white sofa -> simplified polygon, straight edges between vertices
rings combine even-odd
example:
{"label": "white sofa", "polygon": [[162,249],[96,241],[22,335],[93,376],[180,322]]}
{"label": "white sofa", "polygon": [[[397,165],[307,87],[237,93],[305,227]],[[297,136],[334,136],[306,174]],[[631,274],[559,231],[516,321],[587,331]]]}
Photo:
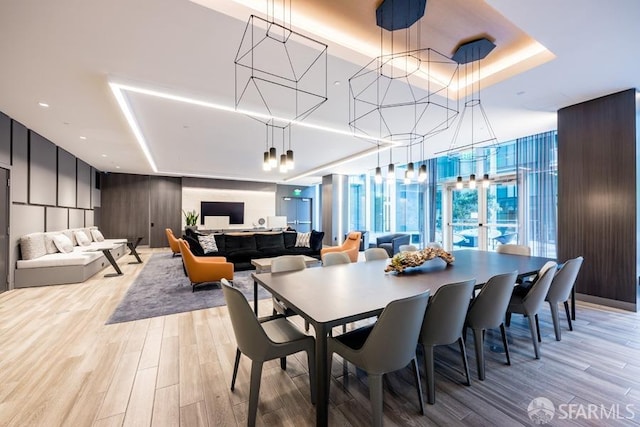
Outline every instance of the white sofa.
{"label": "white sofa", "polygon": [[[101,241],[96,241],[90,230],[97,230],[97,226],[79,229],[71,229],[54,232],[41,232],[31,233],[21,237],[20,242],[22,257],[17,261],[14,282],[16,288],[36,286],[77,283],[83,282],[105,267],[111,268],[111,265],[101,250],[108,248],[115,260],[125,255],[127,239],[105,239]],[[69,237],[73,245],[73,251],[68,253],[61,253],[53,242],[53,237],[57,234],[63,234]],[[90,245],[84,246],[79,245],[75,237],[77,231],[83,231],[90,241]]]}

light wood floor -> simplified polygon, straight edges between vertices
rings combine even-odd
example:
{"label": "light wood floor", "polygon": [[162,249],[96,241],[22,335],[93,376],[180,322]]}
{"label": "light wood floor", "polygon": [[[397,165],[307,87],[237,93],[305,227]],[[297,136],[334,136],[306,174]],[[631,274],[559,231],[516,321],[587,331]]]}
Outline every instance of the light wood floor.
{"label": "light wood floor", "polygon": [[[0,426],[203,426],[246,425],[249,373],[249,361],[243,357],[235,393],[229,390],[235,346],[226,306],[108,326],[104,324],[143,265],[128,265],[129,256],[120,260],[125,276],[104,279],[100,273],[83,284],[13,290],[0,295]],[[424,425],[531,425],[526,409],[534,397],[546,397],[555,404],[620,406],[620,416],[629,415],[623,405],[634,404],[635,420],[555,419],[552,425],[627,425],[640,423],[640,315],[579,303],[574,333],[564,325],[562,342],[555,342],[547,308],[541,318],[543,337],[540,360],[535,360],[525,320],[515,315],[509,332],[513,366],[504,366],[504,354],[486,349],[487,380],[478,382],[471,334],[467,345],[473,381],[471,388],[463,385],[457,345],[436,350],[436,405],[427,405],[426,416],[420,416],[410,369],[386,376],[384,400],[385,425],[419,426]],[[308,376],[304,354],[290,357],[287,371],[280,370],[278,361],[268,363],[263,371],[258,418],[259,425],[313,426],[316,411],[309,401]],[[371,420],[366,375],[351,366],[345,379],[341,363],[336,357],[333,364],[330,416],[331,426],[368,426]],[[260,312],[270,314],[270,299],[260,302]],[[499,343],[499,334],[487,332],[488,344]],[[142,257],[147,260],[152,250],[141,248]],[[292,319],[302,326],[300,317]]]}

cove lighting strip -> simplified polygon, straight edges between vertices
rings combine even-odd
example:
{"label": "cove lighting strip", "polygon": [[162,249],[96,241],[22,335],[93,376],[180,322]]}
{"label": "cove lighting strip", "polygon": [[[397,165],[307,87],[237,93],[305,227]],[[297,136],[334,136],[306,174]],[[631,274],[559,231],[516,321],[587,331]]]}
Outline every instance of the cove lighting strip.
{"label": "cove lighting strip", "polygon": [[[248,110],[239,109],[216,103],[188,97],[134,85],[110,81],[109,85],[117,101],[119,106],[131,129],[150,166],[155,173],[159,172],[147,142],[129,103],[126,98],[125,92],[136,93],[210,109],[249,116],[264,120],[273,120],[290,123],[294,125],[341,135],[360,138],[380,143],[380,150],[388,149],[397,143],[387,139],[374,137],[363,134],[355,134],[350,131],[343,130],[296,120],[290,120],[282,118]],[[331,167],[337,166],[371,155],[379,149],[375,147],[318,167],[299,175],[284,180],[285,182],[308,176]]]}

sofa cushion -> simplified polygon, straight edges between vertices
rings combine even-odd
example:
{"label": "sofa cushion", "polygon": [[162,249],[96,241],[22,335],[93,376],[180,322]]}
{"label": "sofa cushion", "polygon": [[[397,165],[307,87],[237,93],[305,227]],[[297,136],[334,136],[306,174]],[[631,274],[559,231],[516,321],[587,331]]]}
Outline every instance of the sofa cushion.
{"label": "sofa cushion", "polygon": [[74,247],[69,238],[64,234],[58,234],[54,236],[53,235],[53,239],[54,243],[58,249],[61,253],[69,253],[73,252],[73,247]]}
{"label": "sofa cushion", "polygon": [[285,248],[291,248],[295,247],[297,237],[297,233],[295,232],[283,232]]}
{"label": "sofa cushion", "polygon": [[296,240],[295,247],[303,247],[310,248],[310,240],[311,232],[299,232],[298,231]]}
{"label": "sofa cushion", "polygon": [[94,242],[103,242],[105,239],[102,233],[97,229],[91,229],[90,232]]}
{"label": "sofa cushion", "polygon": [[244,236],[234,235],[226,235],[225,244],[225,251],[227,254],[231,254],[235,252],[244,251],[256,251],[257,249],[255,236],[253,235]]}
{"label": "sofa cushion", "polygon": [[312,229],[311,233],[309,245],[312,250],[317,251],[321,250],[322,248],[322,241],[324,237],[324,232],[320,232],[313,230]]}
{"label": "sofa cushion", "polygon": [[282,233],[278,233],[276,234],[256,234],[255,237],[256,242],[256,246],[259,251],[272,250],[281,250],[285,249],[284,237]]}
{"label": "sofa cushion", "polygon": [[75,234],[74,231],[76,230],[72,230],[68,229],[69,230],[63,230],[62,233],[63,234],[69,238],[72,243],[73,247],[77,245],[77,242],[75,238]]}
{"label": "sofa cushion", "polygon": [[46,232],[44,235],[45,245],[45,249],[46,247],[47,254],[52,254],[57,253],[59,252],[53,241],[53,236],[54,236],[61,233],[58,232]]}
{"label": "sofa cushion", "polygon": [[204,253],[205,254],[214,252],[218,252],[218,249],[214,235],[197,235],[197,239],[201,246]]}
{"label": "sofa cushion", "polygon": [[92,243],[89,237],[84,230],[77,230],[73,233],[79,246],[88,246]]}
{"label": "sofa cushion", "polygon": [[104,255],[100,251],[96,252],[78,253],[80,252],[75,252],[67,254],[63,253],[49,254],[45,256],[30,260],[21,260],[17,261],[17,269],[54,267],[67,266],[85,266]]}
{"label": "sofa cushion", "polygon": [[217,247],[219,252],[225,252],[226,250],[226,238],[224,234],[214,234],[215,238]]}
{"label": "sofa cushion", "polygon": [[45,243],[44,233],[40,232],[32,233],[25,235],[20,238],[20,245],[21,249],[22,259],[26,260],[30,260],[38,258],[47,254]]}

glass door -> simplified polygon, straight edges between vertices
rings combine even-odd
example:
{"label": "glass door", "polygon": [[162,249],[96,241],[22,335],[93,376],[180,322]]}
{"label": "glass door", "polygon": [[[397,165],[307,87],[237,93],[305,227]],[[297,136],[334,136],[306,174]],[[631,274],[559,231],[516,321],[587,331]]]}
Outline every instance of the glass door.
{"label": "glass door", "polygon": [[479,185],[475,188],[465,188],[459,189],[452,185],[447,186],[442,201],[443,217],[447,219],[445,246],[448,250],[466,249],[494,250],[499,244],[518,243],[518,226],[519,222],[517,182],[514,177],[502,178],[493,181],[486,187]]}

